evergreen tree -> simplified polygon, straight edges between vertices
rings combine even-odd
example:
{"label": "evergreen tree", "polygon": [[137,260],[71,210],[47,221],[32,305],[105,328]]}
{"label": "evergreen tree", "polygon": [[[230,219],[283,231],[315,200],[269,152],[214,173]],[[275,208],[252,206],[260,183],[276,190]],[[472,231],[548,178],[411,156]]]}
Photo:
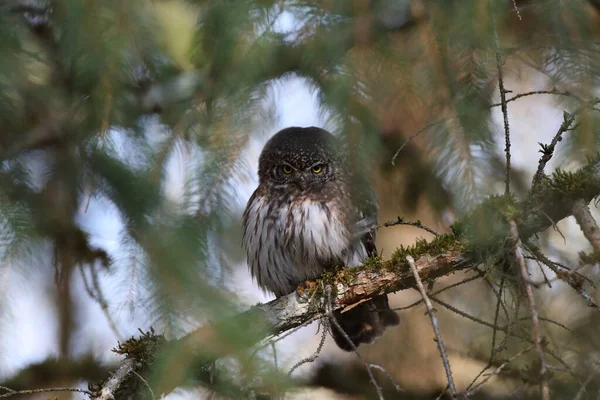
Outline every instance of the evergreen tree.
{"label": "evergreen tree", "polygon": [[[268,348],[256,349],[270,322],[234,317],[248,308],[232,283],[243,260],[241,249],[239,183],[247,181],[250,168],[244,155],[256,140],[274,132],[275,90],[292,77],[301,79],[314,90],[328,128],[348,142],[356,157],[352,168],[376,182],[384,211],[413,215],[424,202],[445,233],[469,244],[469,255],[476,254],[477,276],[488,283],[462,300],[490,299],[476,319],[494,322],[480,348],[467,349],[513,381],[524,381],[523,397],[538,397],[549,388],[554,398],[586,398],[599,389],[596,288],[598,244],[587,203],[600,194],[594,170],[600,129],[597,91],[600,74],[600,4],[592,0],[458,0],[446,1],[421,0],[4,0],[0,6],[0,206],[2,241],[0,275],[12,272],[27,280],[45,281],[58,332],[53,356],[0,379],[0,397],[48,386],[73,386],[83,381],[96,384],[83,394],[99,397],[108,376],[123,364],[107,364],[94,352],[83,358],[76,352],[76,334],[90,297],[121,341],[120,352],[136,359],[136,378],[117,391],[117,398],[156,398],[180,384],[196,384],[230,398],[272,396],[307,383],[282,373]],[[541,146],[542,168],[552,157],[571,169],[592,165],[576,173],[534,176],[511,166],[515,137],[510,128],[517,97],[551,98],[565,112],[563,125],[546,134],[549,140]],[[574,213],[593,249],[570,266],[545,232],[536,243],[528,240],[546,226]],[[544,310],[534,309],[532,288],[538,300],[564,298],[580,311],[590,304],[594,310],[556,332],[544,322],[544,343],[529,315],[536,310],[544,321]],[[216,325],[214,347],[182,354],[176,340],[197,327]],[[505,77],[515,75],[519,64],[545,75],[544,85],[523,94],[506,85]],[[10,306],[21,290],[11,285],[0,299],[0,337],[18,334]],[[550,275],[541,284],[524,279],[513,256],[515,246]],[[375,370],[379,396],[415,398],[409,393],[398,394],[380,370],[360,364],[361,372]],[[334,371],[328,378],[323,367],[315,382],[338,389],[346,371]],[[361,375],[348,390],[373,395],[373,384]],[[128,318],[145,333],[125,343]],[[535,213],[557,193],[563,196],[551,203],[557,213],[541,216]],[[409,251],[415,258],[432,249],[421,242]],[[109,229],[115,237],[101,238],[96,229]],[[440,222],[450,214],[456,217],[454,226]],[[463,322],[454,329],[468,331],[475,328]],[[110,221],[102,220],[107,210],[118,217]],[[531,155],[540,148],[518,149]]]}

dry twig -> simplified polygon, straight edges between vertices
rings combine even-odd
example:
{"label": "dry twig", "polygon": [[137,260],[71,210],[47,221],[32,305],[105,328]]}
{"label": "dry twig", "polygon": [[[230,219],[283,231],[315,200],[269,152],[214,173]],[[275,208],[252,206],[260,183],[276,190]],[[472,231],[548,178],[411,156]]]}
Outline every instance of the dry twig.
{"label": "dry twig", "polygon": [[375,389],[380,400],[384,400],[382,389],[378,384],[374,376],[368,363],[364,359],[350,338],[347,334],[343,329],[333,314],[334,309],[332,303],[331,289],[328,285],[326,288],[327,304],[327,311],[330,322],[344,337],[350,345],[357,356],[363,365],[365,366],[370,380]]}
{"label": "dry twig", "polygon": [[318,346],[316,350],[312,355],[301,360],[294,364],[288,373],[288,375],[292,375],[292,374],[296,369],[305,364],[313,362],[318,358],[322,350],[325,343],[326,338],[329,331],[329,324],[328,319],[324,319],[322,323],[322,327],[323,329],[321,339]]}
{"label": "dry twig", "polygon": [[572,212],[584,235],[592,246],[596,254],[600,254],[600,230],[593,216],[592,215],[588,206],[583,200],[579,199],[574,202]]}
{"label": "dry twig", "polygon": [[[510,98],[506,99],[506,103],[512,102],[521,98],[534,95],[554,95],[572,97],[580,101],[582,99],[572,93],[568,91],[560,91],[555,88],[551,90],[540,90],[527,92],[518,94]],[[503,104],[500,102],[496,103],[490,104],[490,108],[501,106]]]}
{"label": "dry twig", "polygon": [[414,221],[406,221],[402,218],[398,216],[397,220],[388,221],[378,226],[377,227],[377,228],[382,227],[389,227],[399,225],[407,225],[416,227],[426,231],[434,235],[435,236],[439,236],[439,233],[438,233],[432,229],[422,224],[420,220]]}
{"label": "dry twig", "polygon": [[103,386],[99,392],[97,397],[92,397],[92,399],[97,400],[115,400],[115,394],[120,387],[123,382],[128,378],[129,374],[134,372],[134,359],[125,359],[121,364],[119,368],[115,372]]}
{"label": "dry twig", "polygon": [[541,180],[544,175],[544,169],[549,160],[551,159],[554,153],[555,149],[557,143],[562,140],[562,134],[568,131],[575,119],[575,113],[570,114],[564,111],[563,117],[563,121],[557,132],[549,145],[544,145],[540,143],[542,156],[539,162],[538,167],[532,181],[532,188],[534,188],[539,184]]}
{"label": "dry twig", "polygon": [[513,2],[513,7],[516,13],[519,20],[522,20],[521,14],[520,13],[519,8],[516,2],[516,0],[512,0]]}
{"label": "dry twig", "polygon": [[[472,276],[474,277],[469,277],[440,289],[432,293],[431,292],[431,296],[436,295],[450,289],[467,283],[481,278],[481,276]],[[394,311],[399,311],[408,309],[416,306],[424,302],[422,298],[406,306],[399,307],[391,309]]]}
{"label": "dry twig", "polygon": [[550,400],[550,391],[547,378],[548,374],[544,351],[544,341],[541,334],[539,319],[532,286],[529,282],[528,272],[523,253],[521,241],[516,223],[513,220],[509,221],[511,237],[514,244],[514,251],[517,265],[518,265],[524,284],[532,322],[532,336],[538,355],[540,363],[540,385],[542,400]]}
{"label": "dry twig", "polygon": [[[494,35],[494,39],[496,58],[496,64],[498,72],[498,84],[501,101],[501,108],[503,116],[505,139],[506,174],[505,181],[505,194],[510,193],[510,182],[511,160],[511,154],[510,149],[511,145],[510,138],[510,129],[508,117],[507,103],[506,94],[511,92],[505,89],[504,84],[502,68],[502,60],[500,50],[499,37],[495,20],[495,15],[492,15],[492,26]],[[492,10],[492,14],[494,14],[494,0],[490,0],[490,5]]]}
{"label": "dry twig", "polygon": [[375,369],[383,373],[394,387],[397,392],[404,392],[404,389],[401,388],[400,385],[395,382],[393,378],[387,370],[379,365],[370,363],[366,365],[371,369]]}
{"label": "dry twig", "polygon": [[131,372],[139,378],[144,384],[147,388],[153,400],[155,400],[155,396],[153,391],[150,385],[146,379],[137,372],[134,370]]}
{"label": "dry twig", "polygon": [[396,159],[400,153],[408,144],[411,141],[423,132],[434,126],[447,121],[447,119],[445,118],[436,121],[427,125],[419,130],[415,133],[410,136],[398,149],[393,156],[391,162],[391,163],[394,167]]}
{"label": "dry twig", "polygon": [[10,392],[0,395],[0,398],[8,398],[13,396],[17,396],[29,394],[34,394],[54,392],[74,392],[83,393],[89,396],[93,396],[91,392],[87,390],[76,388],[68,388],[64,387],[52,388],[46,388],[26,390],[22,390],[16,391],[3,387],[1,388]]}
{"label": "dry twig", "polygon": [[465,397],[469,397],[473,395],[482,388],[485,383],[490,380],[492,376],[499,375],[504,368],[510,363],[519,357],[525,354],[531,350],[535,345],[530,345],[517,353],[504,362],[493,371],[491,373],[487,374],[485,378],[481,382],[476,385],[470,390],[464,394]]}
{"label": "dry twig", "polygon": [[123,340],[115,322],[110,313],[108,303],[101,289],[96,269],[94,265],[89,265],[90,272],[92,276],[92,282],[93,288],[90,284],[85,273],[83,265],[79,264],[79,269],[81,274],[85,289],[88,294],[100,307],[111,329],[117,338],[119,340]]}
{"label": "dry twig", "polygon": [[430,317],[437,344],[443,363],[448,383],[449,390],[453,398],[456,397],[456,390],[448,358],[444,347],[442,338],[439,330],[439,326],[437,318],[434,313],[432,304],[428,297],[415,264],[413,257],[407,255],[406,259],[408,262],[416,282],[418,288],[425,303],[428,313]]}
{"label": "dry twig", "polygon": [[[494,329],[494,324],[476,317],[457,308],[443,301],[432,296],[429,296],[432,301],[465,318],[479,324]],[[511,329],[515,323],[511,323],[506,326],[500,326],[496,327],[497,330],[503,332],[508,336],[516,338],[531,344],[535,344],[534,341],[517,333],[514,333]],[[573,377],[577,377],[567,363],[555,353],[548,348],[544,348],[543,351],[561,364]],[[517,306],[514,311],[517,312],[520,306]]]}

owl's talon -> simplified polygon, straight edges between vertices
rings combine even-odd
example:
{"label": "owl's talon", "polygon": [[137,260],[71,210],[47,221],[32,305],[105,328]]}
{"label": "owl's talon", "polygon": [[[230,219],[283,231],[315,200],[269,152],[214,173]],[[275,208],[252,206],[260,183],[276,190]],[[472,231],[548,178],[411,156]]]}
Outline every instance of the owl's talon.
{"label": "owl's talon", "polygon": [[307,303],[310,299],[314,293],[317,283],[313,281],[305,281],[298,285],[295,292],[298,303]]}

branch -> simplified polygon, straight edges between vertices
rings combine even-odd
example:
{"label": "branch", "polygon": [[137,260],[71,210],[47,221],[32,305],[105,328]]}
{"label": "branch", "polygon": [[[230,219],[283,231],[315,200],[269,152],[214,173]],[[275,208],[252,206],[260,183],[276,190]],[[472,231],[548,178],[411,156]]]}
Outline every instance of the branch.
{"label": "branch", "polygon": [[517,353],[504,362],[493,371],[487,374],[483,380],[467,392],[465,393],[465,397],[467,398],[472,396],[483,387],[483,385],[493,377],[499,375],[506,366],[513,361],[518,358],[530,351],[534,346],[530,345]]}
{"label": "branch", "polygon": [[538,355],[540,363],[540,387],[542,395],[542,400],[550,400],[550,392],[548,382],[548,369],[545,360],[544,350],[545,342],[541,334],[539,319],[532,286],[529,282],[529,275],[523,254],[523,250],[521,241],[516,223],[511,220],[510,222],[511,238],[513,242],[516,261],[524,284],[532,322],[532,335]]}
{"label": "branch", "polygon": [[[511,144],[510,139],[510,130],[506,94],[511,91],[505,89],[503,77],[502,65],[503,63],[500,51],[499,37],[496,24],[495,15],[492,16],[492,25],[494,37],[496,60],[496,64],[498,72],[498,86],[501,99],[501,108],[503,116],[503,121],[505,137],[506,174],[505,181],[505,194],[510,193],[511,152],[510,151]],[[493,0],[491,0],[490,3],[492,14],[495,13]]]}
{"label": "branch", "polygon": [[326,291],[327,289],[326,297],[327,295],[327,314],[330,322],[342,335],[346,339],[350,346],[361,362],[365,367],[370,380],[375,389],[380,400],[384,400],[382,389],[376,380],[373,374],[371,369],[359,351],[357,347],[350,338],[341,326],[333,314],[333,310],[331,298],[331,287],[327,286]]}
{"label": "branch", "polygon": [[82,389],[76,388],[58,387],[60,388],[46,388],[26,390],[17,391],[11,390],[7,388],[3,388],[4,390],[8,390],[8,393],[2,394],[1,393],[0,398],[7,398],[15,396],[19,396],[29,394],[34,394],[56,392],[74,392],[83,393],[89,395],[93,394],[89,391]]}
{"label": "branch", "polygon": [[435,236],[439,236],[439,233],[438,233],[432,229],[424,225],[418,220],[413,222],[411,221],[406,221],[402,218],[397,216],[397,220],[394,221],[394,220],[386,222],[378,226],[379,227],[390,227],[398,225],[404,225],[413,226],[419,228],[428,232],[434,235]]}
{"label": "branch", "polygon": [[0,387],[9,387],[15,391],[27,390],[33,387],[49,387],[58,382],[68,382],[85,381],[92,382],[104,379],[108,376],[112,368],[101,363],[90,354],[75,360],[71,359],[63,358],[58,359],[51,357],[41,362],[32,364],[20,370],[18,374],[0,382]]}
{"label": "branch", "polygon": [[407,256],[407,260],[417,284],[418,289],[425,303],[429,317],[430,317],[436,341],[443,363],[448,383],[448,387],[452,398],[456,398],[456,389],[453,378],[449,361],[445,349],[439,328],[438,320],[434,313],[433,305],[428,297],[415,265],[413,258],[411,256]]}
{"label": "branch", "polygon": [[[506,99],[506,103],[508,103],[524,97],[535,95],[556,95],[561,96],[572,97],[582,102],[581,98],[572,93],[568,91],[560,91],[555,88],[551,90],[539,90],[522,93],[516,95],[508,99]],[[490,108],[501,106],[503,104],[500,102],[498,103],[494,103],[490,105]]]}
{"label": "branch", "polygon": [[[204,360],[206,364],[226,355],[231,355],[250,347],[269,335],[278,335],[326,316],[327,310],[323,294],[314,292],[315,301],[302,303],[298,301],[295,293],[264,304],[257,305],[245,312],[220,322],[199,328],[181,339],[167,343],[169,352],[164,362],[148,365],[147,361],[139,360],[146,367],[160,365],[161,370],[169,373],[155,375],[165,377],[155,390],[157,397],[185,383],[186,374],[192,364],[198,366],[198,359]],[[421,241],[411,248],[402,248],[396,251],[390,260],[370,259],[361,267],[340,270],[335,276],[324,278],[333,288],[331,311],[357,303],[378,295],[414,287],[416,282],[406,258],[412,255],[418,276],[425,282],[462,270],[475,267],[487,256],[485,252],[469,243],[468,235],[459,231],[438,236],[429,243]],[[556,172],[550,177],[545,177],[535,192],[521,202],[509,203],[511,211],[518,210],[519,230],[524,241],[572,214],[573,206],[580,199],[587,203],[600,194],[600,156],[587,166],[573,173]],[[101,389],[112,394],[132,371],[131,356],[123,362],[113,378]],[[464,219],[486,224],[480,220],[482,209],[498,203],[498,198],[491,198]],[[510,236],[509,222],[506,222],[505,238]],[[232,340],[230,332],[244,332]],[[500,197],[509,202],[511,196]]]}
{"label": "branch", "polygon": [[583,233],[592,246],[596,254],[600,254],[600,231],[596,222],[587,204],[582,200],[577,200],[573,206],[573,214]]}
{"label": "branch", "polygon": [[100,390],[97,396],[92,398],[99,400],[117,400],[115,395],[125,380],[128,379],[130,374],[135,373],[134,366],[134,359],[125,359],[121,364],[117,370],[106,382]]}
{"label": "branch", "polygon": [[549,145],[545,145],[540,143],[542,156],[539,162],[538,167],[533,179],[532,187],[536,187],[544,175],[544,169],[549,160],[552,158],[557,143],[562,140],[562,134],[568,131],[575,119],[575,113],[571,114],[564,111],[563,118],[563,122]]}

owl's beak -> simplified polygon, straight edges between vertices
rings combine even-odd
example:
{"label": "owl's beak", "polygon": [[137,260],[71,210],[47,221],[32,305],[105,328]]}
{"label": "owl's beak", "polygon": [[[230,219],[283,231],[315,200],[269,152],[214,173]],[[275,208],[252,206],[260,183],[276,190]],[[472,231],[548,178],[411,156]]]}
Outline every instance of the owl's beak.
{"label": "owl's beak", "polygon": [[301,190],[305,190],[307,187],[307,181],[304,175],[300,175],[297,179],[295,183]]}

